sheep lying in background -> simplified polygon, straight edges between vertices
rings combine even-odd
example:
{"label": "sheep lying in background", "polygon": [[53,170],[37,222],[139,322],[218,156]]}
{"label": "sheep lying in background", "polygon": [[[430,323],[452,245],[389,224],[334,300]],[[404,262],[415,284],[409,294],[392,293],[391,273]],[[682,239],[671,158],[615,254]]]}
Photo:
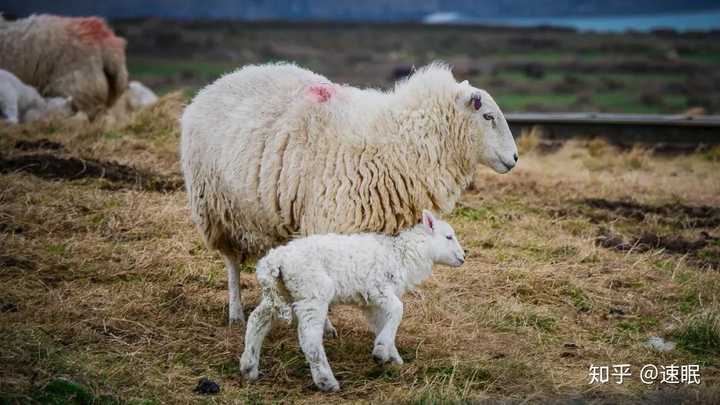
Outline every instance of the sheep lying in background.
{"label": "sheep lying in background", "polygon": [[27,18],[12,22],[3,20],[0,16],[0,67],[14,73],[23,82],[36,88],[41,94],[51,96],[72,97],[73,106],[75,110],[84,112],[91,118],[110,107],[128,86],[128,76],[125,60],[125,41],[115,35],[103,19],[95,17],[80,17],[74,18],[49,15],[34,15]]}
{"label": "sheep lying in background", "polygon": [[123,121],[129,119],[132,113],[139,111],[146,107],[153,105],[159,99],[154,92],[139,81],[130,81],[128,88],[116,102],[107,112],[103,119],[105,119],[107,124],[113,125]]}
{"label": "sheep lying in background", "polygon": [[395,234],[414,224],[425,206],[443,212],[451,211],[480,163],[504,174],[512,169],[517,161],[517,149],[503,114],[489,94],[464,82],[458,84],[447,65],[435,64],[420,69],[389,92],[359,89],[330,83],[327,78],[290,64],[248,66],[225,76],[200,91],[184,112],[181,122],[181,162],[193,218],[209,247],[221,251],[227,265],[230,300],[230,323],[243,320],[238,270],[244,258],[263,254],[270,248],[286,242],[292,235],[373,232]]}
{"label": "sheep lying in background", "polygon": [[[376,336],[372,355],[379,364],[390,361],[399,364],[404,363],[395,345],[395,338],[403,313],[402,295],[419,284],[431,274],[434,262],[456,267],[464,263],[464,253],[450,225],[434,218],[430,212],[423,210],[421,223],[395,237],[377,234],[337,235],[316,235],[292,241],[285,246],[274,249],[257,263],[257,278],[262,287],[262,301],[248,319],[244,349],[240,364],[243,375],[249,380],[255,380],[258,376],[259,359],[262,343],[276,317],[291,321],[291,311],[285,296],[289,299],[297,319],[300,344],[310,366],[313,379],[317,387],[324,391],[337,390],[339,386],[328,364],[323,345],[323,330],[335,332],[327,317],[329,305],[339,303],[361,306]],[[284,286],[281,294],[278,282]]]}
{"label": "sheep lying in background", "polygon": [[29,122],[53,116],[62,117],[68,117],[72,115],[71,99],[55,97],[49,98],[43,98],[36,89],[23,83],[14,75],[6,70],[0,69],[0,117],[9,123],[16,124],[23,122]]}

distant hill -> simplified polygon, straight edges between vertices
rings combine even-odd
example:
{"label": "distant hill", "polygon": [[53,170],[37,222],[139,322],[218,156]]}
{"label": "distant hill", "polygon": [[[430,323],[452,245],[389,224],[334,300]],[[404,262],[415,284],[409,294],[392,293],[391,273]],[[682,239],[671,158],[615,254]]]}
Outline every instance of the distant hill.
{"label": "distant hill", "polygon": [[720,8],[718,0],[543,0],[494,0],[490,1],[456,0],[368,0],[358,1],[336,0],[131,0],[120,1],[74,0],[70,1],[54,0],[0,0],[0,11],[10,16],[24,16],[34,13],[52,13],[72,15],[100,15],[111,18],[156,17],[188,19],[292,20],[403,21],[419,21],[433,13],[458,13],[468,17],[487,18],[572,16],[597,16],[662,13]]}

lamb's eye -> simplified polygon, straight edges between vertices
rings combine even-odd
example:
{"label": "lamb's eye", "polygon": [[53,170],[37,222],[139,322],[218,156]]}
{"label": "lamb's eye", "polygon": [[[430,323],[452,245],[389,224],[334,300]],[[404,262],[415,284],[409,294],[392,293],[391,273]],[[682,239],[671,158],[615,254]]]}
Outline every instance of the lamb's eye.
{"label": "lamb's eye", "polygon": [[452,235],[450,235],[446,236],[447,241],[448,240],[452,240],[453,239]]}
{"label": "lamb's eye", "polygon": [[494,115],[491,113],[485,113],[484,115],[483,113],[483,118],[489,121],[494,120]]}

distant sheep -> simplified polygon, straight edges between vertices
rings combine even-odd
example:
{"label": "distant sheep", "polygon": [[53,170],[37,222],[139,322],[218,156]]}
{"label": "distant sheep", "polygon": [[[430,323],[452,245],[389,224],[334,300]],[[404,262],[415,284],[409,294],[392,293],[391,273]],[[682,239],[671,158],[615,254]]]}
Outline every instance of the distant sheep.
{"label": "distant sheep", "polygon": [[156,103],[158,99],[157,95],[150,89],[138,81],[130,81],[128,88],[108,111],[104,117],[107,123],[113,123],[121,122],[128,119],[132,113],[139,111]]}
{"label": "distant sheep", "polygon": [[228,269],[231,322],[243,320],[237,271],[244,258],[261,254],[297,235],[370,232],[396,234],[415,223],[424,207],[443,212],[451,212],[480,162],[501,173],[509,172],[517,162],[517,149],[503,114],[489,94],[464,82],[458,84],[447,65],[435,64],[420,69],[389,92],[366,90],[331,83],[324,77],[290,64],[272,64],[260,66],[248,66],[225,76],[200,91],[185,111],[181,120],[181,159],[192,215],[208,246],[222,252]]}
{"label": "distant sheep", "polygon": [[29,122],[53,116],[68,117],[72,115],[71,100],[68,98],[44,98],[38,93],[36,89],[23,83],[14,75],[6,70],[0,69],[0,117],[11,124],[17,124],[23,122]]}
{"label": "distant sheep", "polygon": [[[328,363],[323,346],[323,334],[336,334],[327,316],[330,304],[353,304],[362,308],[376,336],[372,353],[376,362],[404,364],[395,344],[395,338],[403,313],[402,295],[408,290],[412,290],[431,274],[434,263],[457,267],[464,263],[464,253],[451,226],[445,222],[438,220],[427,210],[422,215],[422,223],[393,237],[380,234],[330,235],[316,235],[292,241],[287,245],[272,250],[257,263],[257,277],[262,287],[262,301],[249,318],[246,332],[245,347],[240,363],[241,372],[249,381],[258,378],[259,359],[263,341],[276,317],[290,322],[293,310],[298,321],[298,333],[301,347],[309,364],[313,380],[318,388],[325,391],[338,391],[339,386]],[[286,296],[292,304],[292,312],[286,300]]]}
{"label": "distant sheep", "polygon": [[0,19],[0,68],[10,71],[25,83],[34,87],[42,94],[46,96],[72,97],[74,109],[85,113],[91,118],[110,107],[128,86],[128,77],[125,60],[125,41],[115,35],[102,19],[95,17],[72,18],[49,15],[35,15],[30,17],[11,22]]}

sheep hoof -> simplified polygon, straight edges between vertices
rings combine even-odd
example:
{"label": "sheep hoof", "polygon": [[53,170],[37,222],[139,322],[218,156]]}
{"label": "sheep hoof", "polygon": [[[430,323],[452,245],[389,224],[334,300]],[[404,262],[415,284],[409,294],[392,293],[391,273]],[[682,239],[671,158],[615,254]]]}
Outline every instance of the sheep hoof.
{"label": "sheep hoof", "polygon": [[241,373],[246,380],[250,382],[256,381],[258,379],[259,375],[259,371],[257,367],[247,367],[249,368],[245,368],[241,369]]}
{"label": "sheep hoof", "polygon": [[334,391],[338,391],[340,387],[339,384],[335,378],[331,376],[324,377],[320,377],[315,383],[318,388],[319,389],[326,392]]}
{"label": "sheep hoof", "polygon": [[241,361],[240,367],[240,371],[243,376],[246,380],[251,382],[257,380],[259,376],[259,372],[257,364],[242,364],[246,362]]}

